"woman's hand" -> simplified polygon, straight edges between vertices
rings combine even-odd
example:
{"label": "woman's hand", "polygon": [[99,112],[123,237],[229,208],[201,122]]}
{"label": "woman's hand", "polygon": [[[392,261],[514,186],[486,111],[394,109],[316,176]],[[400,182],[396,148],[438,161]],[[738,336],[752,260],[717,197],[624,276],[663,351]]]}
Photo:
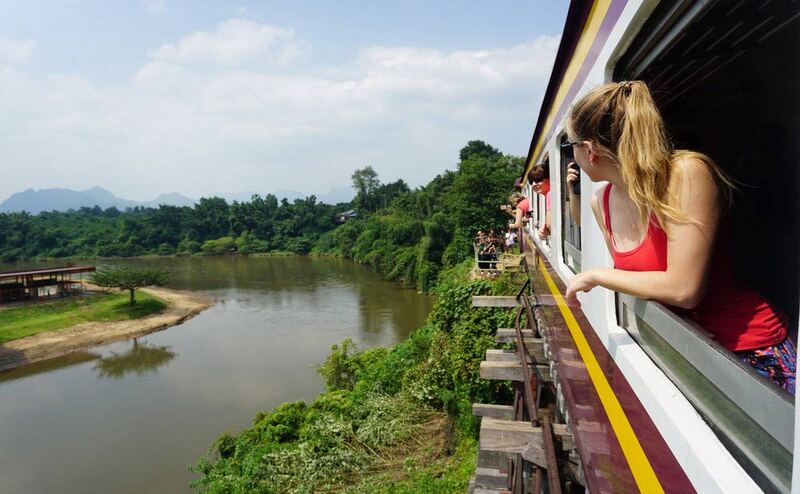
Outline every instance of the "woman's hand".
{"label": "woman's hand", "polygon": [[577,169],[570,167],[567,172],[567,182],[570,184],[578,183],[580,180],[580,173]]}
{"label": "woman's hand", "polygon": [[569,305],[575,307],[580,307],[580,303],[577,298],[578,292],[588,292],[598,285],[593,275],[593,270],[588,271],[579,273],[572,277],[567,284],[565,295],[565,297]]}
{"label": "woman's hand", "polygon": [[546,239],[550,234],[550,230],[548,225],[544,224],[542,227],[537,230],[537,233],[542,240]]}

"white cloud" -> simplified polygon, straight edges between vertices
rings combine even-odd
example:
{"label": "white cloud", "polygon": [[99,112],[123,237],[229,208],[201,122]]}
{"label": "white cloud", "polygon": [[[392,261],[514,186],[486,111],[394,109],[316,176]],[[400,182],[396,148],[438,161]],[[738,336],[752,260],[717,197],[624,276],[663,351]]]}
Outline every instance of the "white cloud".
{"label": "white cloud", "polygon": [[163,45],[154,51],[153,56],[154,60],[181,63],[212,63],[224,65],[234,65],[252,62],[267,61],[280,64],[292,61],[300,55],[306,48],[305,44],[297,40],[292,30],[276,27],[242,19],[234,19],[221,23],[214,32],[197,32],[184,37],[176,43]]}
{"label": "white cloud", "polygon": [[31,58],[35,46],[35,42],[31,40],[17,40],[0,37],[0,63],[7,63],[16,64],[24,62]]}
{"label": "white cloud", "polygon": [[159,0],[141,0],[145,8],[149,13],[154,14],[158,13],[162,11],[164,6],[163,1]]}
{"label": "white cloud", "polygon": [[419,185],[455,162],[458,149],[470,139],[483,138],[507,152],[524,153],[558,45],[557,37],[541,37],[532,42],[505,48],[453,52],[413,47],[371,47],[344,65],[312,68],[295,54],[309,47],[290,30],[234,18],[211,32],[193,33],[155,50],[129,83],[113,86],[71,77],[36,78],[18,68],[0,67],[0,153],[10,168],[35,167],[42,172],[37,176],[6,176],[0,188],[0,198],[27,187],[61,186],[74,188],[102,185],[123,196],[148,200],[161,192],[178,191],[195,197],[215,191],[296,189],[323,192],[332,186],[346,185],[353,168],[371,163],[386,181],[399,177]]}

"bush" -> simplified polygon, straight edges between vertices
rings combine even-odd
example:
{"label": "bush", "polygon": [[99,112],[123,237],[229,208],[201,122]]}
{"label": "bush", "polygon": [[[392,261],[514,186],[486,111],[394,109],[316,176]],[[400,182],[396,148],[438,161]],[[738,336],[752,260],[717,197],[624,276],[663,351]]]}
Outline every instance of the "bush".
{"label": "bush", "polygon": [[[509,278],[497,283],[484,281],[466,281],[470,266],[468,262],[440,273],[435,290],[438,298],[427,324],[390,349],[379,348],[360,351],[349,338],[335,346],[319,370],[327,389],[308,406],[300,402],[284,404],[269,413],[257,415],[253,427],[238,434],[225,434],[217,441],[208,457],[200,460],[191,468],[203,475],[194,485],[209,492],[243,493],[276,492],[305,493],[345,489],[349,492],[463,492],[473,471],[476,451],[477,423],[471,412],[471,402],[510,400],[512,390],[506,385],[479,379],[479,364],[487,348],[494,346],[493,328],[511,325],[514,313],[508,309],[471,309],[471,295],[510,290],[516,280]],[[456,442],[455,457],[447,445]]]}
{"label": "bush", "polygon": [[218,255],[236,251],[236,242],[234,238],[227,236],[228,237],[223,237],[213,240],[207,240],[202,244],[201,249],[204,254],[211,255]]}

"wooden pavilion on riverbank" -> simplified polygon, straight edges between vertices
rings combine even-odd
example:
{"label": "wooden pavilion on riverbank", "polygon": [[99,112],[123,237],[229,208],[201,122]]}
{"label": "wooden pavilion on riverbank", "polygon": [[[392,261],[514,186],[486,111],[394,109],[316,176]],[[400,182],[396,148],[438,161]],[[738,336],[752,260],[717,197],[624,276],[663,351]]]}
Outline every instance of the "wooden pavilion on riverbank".
{"label": "wooden pavilion on riverbank", "polygon": [[0,304],[13,302],[30,301],[35,301],[43,299],[66,296],[84,292],[83,273],[94,272],[96,268],[92,266],[67,266],[63,267],[0,272]]}

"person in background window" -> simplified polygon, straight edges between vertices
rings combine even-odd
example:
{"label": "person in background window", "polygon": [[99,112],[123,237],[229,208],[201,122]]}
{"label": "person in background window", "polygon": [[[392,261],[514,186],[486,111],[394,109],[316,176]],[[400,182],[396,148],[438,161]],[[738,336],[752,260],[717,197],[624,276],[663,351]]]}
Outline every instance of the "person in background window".
{"label": "person in background window", "polygon": [[614,268],[594,268],[577,274],[567,283],[566,298],[572,305],[579,305],[577,293],[590,291],[597,286],[664,303],[697,322],[724,347],[791,394],[795,393],[796,347],[787,336],[788,319],[765,299],[737,279],[728,246],[725,206],[729,205],[733,184],[710,158],[697,152],[673,150],[667,137],[663,121],[645,83],[640,81],[603,84],[574,104],[567,121],[569,140],[564,146],[573,146],[576,162],[593,182],[608,181],[607,185],[592,196],[592,208],[614,262]]}
{"label": "person in background window", "polygon": [[544,239],[550,235],[552,217],[551,206],[550,181],[548,168],[542,165],[537,165],[529,171],[528,180],[532,184],[532,188],[535,193],[545,196],[545,220],[543,224],[539,225],[537,232],[540,237]]}
{"label": "person in background window", "polygon": [[571,215],[573,220],[577,226],[581,226],[581,221],[580,206],[581,202],[580,181],[580,168],[574,161],[567,164],[567,175],[566,179],[568,184],[568,194],[569,198]]}
{"label": "person in background window", "polygon": [[503,209],[515,219],[509,226],[516,229],[522,228],[523,222],[530,210],[530,204],[529,199],[518,193],[514,193],[510,195],[508,199],[513,209],[510,212],[507,208]]}

